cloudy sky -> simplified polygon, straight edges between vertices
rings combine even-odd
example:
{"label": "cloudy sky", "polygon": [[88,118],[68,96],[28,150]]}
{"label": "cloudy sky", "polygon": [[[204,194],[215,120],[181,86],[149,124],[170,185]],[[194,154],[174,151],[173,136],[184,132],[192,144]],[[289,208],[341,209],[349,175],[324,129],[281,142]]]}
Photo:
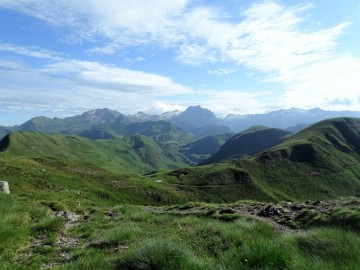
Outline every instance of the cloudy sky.
{"label": "cloudy sky", "polygon": [[248,0],[39,0],[0,0],[0,125],[18,124],[34,116],[62,117],[74,115],[91,109],[107,107],[129,115],[140,110],[149,113],[160,113],[199,104],[210,109],[220,116],[230,113],[244,114],[264,112],[295,107],[305,109],[317,107],[333,110],[360,110],[360,0],[315,0],[311,1],[283,0],[252,1]]}

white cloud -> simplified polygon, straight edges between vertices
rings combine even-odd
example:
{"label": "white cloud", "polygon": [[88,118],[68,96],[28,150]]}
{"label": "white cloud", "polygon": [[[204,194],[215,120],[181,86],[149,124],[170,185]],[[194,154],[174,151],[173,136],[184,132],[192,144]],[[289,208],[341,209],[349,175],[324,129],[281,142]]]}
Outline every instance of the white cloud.
{"label": "white cloud", "polygon": [[134,58],[126,58],[125,57],[124,62],[128,64],[132,64],[136,63],[143,62],[147,59],[143,57],[136,57]]}
{"label": "white cloud", "polygon": [[184,44],[179,47],[178,55],[175,59],[185,64],[194,65],[199,65],[205,62],[214,62],[216,61],[216,57],[207,49],[201,46],[194,44],[190,45],[186,44]]}
{"label": "white cloud", "polygon": [[319,107],[327,109],[338,110],[351,109],[360,111],[360,59],[347,55],[341,55],[325,61],[315,63],[305,68],[300,69],[297,73],[297,77],[290,82],[285,93],[280,100],[280,106],[287,107],[295,107],[308,108]]}
{"label": "white cloud", "polygon": [[209,108],[219,116],[223,117],[229,114],[241,114],[258,113],[262,113],[266,112],[267,106],[270,105],[258,100],[260,96],[268,95],[270,93],[262,91],[258,91],[250,93],[237,90],[228,90],[226,91],[209,91],[202,94],[203,97],[207,97],[203,101],[199,101],[199,104],[205,107]]}
{"label": "white cloud", "polygon": [[54,77],[73,81],[77,84],[94,88],[110,89],[125,93],[130,92],[163,95],[172,95],[190,92],[190,89],[183,86],[172,81],[172,79],[167,77],[117,67],[109,65],[105,65],[97,62],[74,60],[66,60],[47,65],[42,70],[42,72]]}
{"label": "white cloud", "polygon": [[[328,28],[319,28],[303,13],[314,6],[310,4],[302,4],[292,7],[281,5],[279,1],[262,1],[251,5],[236,18],[230,18],[216,6],[199,6],[198,1],[189,6],[190,0],[174,0],[170,1],[158,0],[149,1],[143,0],[103,0],[54,1],[40,0],[0,0],[0,7],[9,8],[44,21],[53,26],[72,28],[72,34],[63,38],[75,43],[90,39],[95,46],[87,52],[102,54],[113,54],[127,46],[136,46],[154,44],[172,49],[176,55],[175,59],[179,62],[190,65],[219,62],[232,62],[246,67],[248,71],[260,72],[262,80],[280,83],[286,88],[277,106],[294,107],[359,108],[359,90],[360,59],[354,56],[337,53],[338,39],[350,23],[343,22]],[[2,43],[0,49],[38,58],[45,58],[56,61],[40,70],[30,71],[26,74],[36,74],[41,82],[50,83],[55,81],[77,89],[101,90],[115,95],[123,93],[142,93],[152,102],[156,101],[155,95],[164,95],[171,96],[192,91],[166,77],[124,69],[95,62],[75,60],[62,60],[61,55],[37,48],[26,48]],[[236,91],[218,93],[214,92],[201,98],[191,97],[187,101],[193,104],[197,102],[221,112],[226,110],[239,112],[262,111],[265,105],[257,101],[260,96],[246,94]],[[227,69],[209,70],[209,74],[224,75],[231,70]],[[240,104],[233,100],[244,100]]]}
{"label": "white cloud", "polygon": [[[156,0],[149,1],[145,0],[105,0],[101,1],[93,0],[81,0],[75,1],[59,0],[55,1],[41,0],[18,0],[16,1],[0,0],[0,7],[13,9],[46,22],[53,26],[70,28],[75,32],[73,36],[77,36],[76,43],[81,39],[90,40],[97,36],[100,36],[108,39],[110,44],[114,41],[118,44],[127,45],[142,44],[152,40],[163,41],[165,44],[179,38],[177,33],[173,31],[173,18],[180,14],[187,4],[188,0],[174,0],[170,1]],[[69,39],[73,42],[74,38],[70,36],[64,39]]]}
{"label": "white cloud", "polygon": [[179,104],[173,104],[162,101],[155,101],[151,106],[144,110],[148,113],[151,114],[161,114],[165,112],[176,111],[176,110],[183,111],[185,110],[187,106],[177,105]]}
{"label": "white cloud", "polygon": [[213,70],[209,70],[208,73],[213,75],[222,76],[230,74],[235,72],[234,70],[225,68],[218,68],[220,69]]}
{"label": "white cloud", "polygon": [[24,55],[29,57],[46,59],[55,60],[61,60],[64,55],[62,53],[58,53],[42,49],[43,48],[33,47],[27,47],[19,46],[11,44],[3,43],[0,42],[0,51],[12,52],[13,53]]}
{"label": "white cloud", "polygon": [[107,107],[121,111],[125,113],[130,113],[147,107],[157,101],[159,96],[173,96],[192,92],[187,88],[174,82],[169,78],[157,75],[110,66],[95,62],[75,60],[65,60],[56,62],[37,69],[32,68],[17,62],[0,60],[0,73],[1,89],[0,112],[15,112],[21,108],[24,113],[35,112],[41,115],[57,112],[61,115],[73,115],[74,113],[96,108]]}
{"label": "white cloud", "polygon": [[14,9],[47,22],[58,27],[68,27],[72,29],[77,43],[79,38],[97,41],[103,40],[102,44],[89,50],[90,53],[112,54],[128,46],[145,45],[151,43],[172,47],[177,53],[176,60],[185,64],[197,65],[219,61],[232,61],[246,66],[252,69],[266,73],[269,79],[285,82],[290,77],[296,76],[295,70],[299,67],[304,66],[325,58],[332,54],[338,37],[348,24],[345,22],[328,29],[314,29],[303,15],[304,11],[313,7],[310,3],[291,7],[285,7],[274,1],[265,1],[253,4],[237,18],[231,19],[218,8],[214,6],[188,6],[189,0],[176,0],[170,1],[156,0],[152,1],[140,0],[129,1],[123,0],[106,0],[101,2],[94,0],[64,1],[30,0],[7,1],[1,0],[0,6]]}

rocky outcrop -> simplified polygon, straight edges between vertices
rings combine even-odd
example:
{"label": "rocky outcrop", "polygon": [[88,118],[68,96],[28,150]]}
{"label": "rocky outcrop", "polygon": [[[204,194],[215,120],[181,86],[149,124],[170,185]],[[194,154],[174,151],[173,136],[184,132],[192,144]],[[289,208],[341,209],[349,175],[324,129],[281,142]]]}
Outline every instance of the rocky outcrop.
{"label": "rocky outcrop", "polygon": [[247,172],[238,170],[225,170],[227,171],[215,172],[211,173],[207,175],[207,180],[208,184],[215,185],[243,184],[247,184],[251,182],[251,178],[249,174]]}
{"label": "rocky outcrop", "polygon": [[0,190],[1,192],[9,194],[10,192],[9,186],[8,182],[4,181],[0,181]]}

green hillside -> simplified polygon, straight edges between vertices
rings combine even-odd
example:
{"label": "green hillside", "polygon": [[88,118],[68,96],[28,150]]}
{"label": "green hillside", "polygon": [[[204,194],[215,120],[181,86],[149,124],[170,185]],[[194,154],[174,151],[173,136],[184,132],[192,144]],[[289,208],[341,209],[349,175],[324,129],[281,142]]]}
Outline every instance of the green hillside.
{"label": "green hillside", "polygon": [[[190,135],[178,127],[169,122],[161,120],[162,121],[148,121],[128,124],[118,131],[125,135],[139,134],[147,136],[152,138],[158,141],[163,142],[179,145],[179,144],[188,143],[192,139]],[[116,128],[113,129],[116,130]]]}
{"label": "green hillside", "polygon": [[[132,136],[127,136],[122,139],[127,145],[129,145],[141,160],[143,163],[149,165],[152,170],[157,170],[161,169],[168,168],[172,169],[181,167],[192,164],[189,160],[178,151],[177,148],[170,146],[171,145],[161,143],[151,138],[141,135],[130,135]],[[105,141],[101,141],[107,144],[112,142]]]}
{"label": "green hillside", "polygon": [[255,126],[235,135],[231,138],[221,147],[219,151],[201,163],[203,165],[221,162],[222,160],[238,159],[249,155],[253,155],[265,150],[278,144],[284,141],[288,137],[293,133],[285,130],[273,128],[269,128],[261,126]]}
{"label": "green hillside", "polygon": [[[150,138],[140,135],[127,136],[121,139],[92,141],[78,136],[50,135],[28,132],[14,133],[4,139],[0,145],[3,157],[20,157],[78,161],[85,162],[114,173],[144,173],[166,168],[181,168],[171,172],[162,172],[148,174],[149,181],[161,180],[161,186],[170,190],[177,190],[188,196],[189,200],[198,200],[212,202],[229,202],[241,199],[253,199],[266,201],[320,199],[329,199],[341,196],[360,196],[360,152],[359,119],[341,118],[322,122],[306,129],[299,133],[290,137],[281,144],[252,157],[219,164],[195,167],[184,167],[189,163],[176,149],[155,141]],[[269,130],[264,128],[254,128],[245,134]]]}
{"label": "green hillside", "polygon": [[161,204],[173,202],[183,202],[197,199],[193,196],[185,196],[185,193],[173,186],[159,185],[154,179],[144,178],[142,174],[160,169],[175,168],[189,164],[187,159],[173,148],[155,141],[150,138],[139,135],[127,136],[121,139],[111,140],[100,140],[94,141],[78,136],[70,136],[59,134],[47,135],[36,132],[14,132],[3,139],[0,143],[0,179],[8,181],[10,186],[11,194],[22,199],[48,202],[62,208],[75,208],[78,201],[83,205],[105,205],[117,203],[150,204]]}
{"label": "green hillside", "polygon": [[117,132],[107,125],[103,124],[98,124],[100,125],[95,125],[88,129],[83,130],[77,133],[77,135],[93,140],[104,139],[110,139],[121,138],[122,136]]}
{"label": "green hillside", "polygon": [[[176,145],[186,143],[191,141],[192,137],[187,133],[169,122],[165,121],[144,121],[146,122],[130,123],[116,122],[109,124],[97,124],[87,129],[82,130],[73,134],[82,136],[93,140],[102,139],[111,139],[118,138],[135,134],[140,134],[151,138],[156,140],[160,142],[172,144]],[[73,133],[73,132],[66,131],[66,133]]]}
{"label": "green hillside", "polygon": [[195,141],[188,144],[183,145],[180,147],[180,151],[191,160],[197,163],[199,163],[205,159],[209,158],[212,154],[216,153],[220,148],[233,134],[231,133],[225,133],[227,134],[213,135],[207,136],[198,140]]}
{"label": "green hillside", "polygon": [[[338,199],[339,196],[360,196],[360,119],[347,119],[343,118],[323,122],[294,135],[282,143],[251,158],[196,167],[188,167],[139,176],[129,172],[147,170],[156,166],[165,167],[181,163],[170,147],[142,135],[127,136],[122,139],[93,141],[79,136],[49,135],[33,132],[16,132],[0,141],[0,178],[9,182],[11,194],[0,194],[0,269],[9,269],[215,269],[357,269],[360,262],[359,256],[360,244],[359,231],[360,225],[359,198]],[[330,198],[337,198],[330,201],[322,201]]]}
{"label": "green hillside", "polygon": [[[339,118],[325,121],[308,128],[301,132],[289,138],[282,143],[251,158],[220,164],[209,165],[196,168],[183,169],[167,174],[168,181],[181,185],[185,188],[189,185],[206,187],[216,185],[220,190],[238,182],[243,185],[243,192],[236,194],[239,198],[244,195],[244,198],[259,199],[266,197],[276,201],[283,200],[318,199],[325,199],[336,198],[340,196],[360,196],[360,119],[348,118]],[[255,186],[257,190],[250,195],[249,191]]]}
{"label": "green hillside", "polygon": [[20,156],[42,158],[50,157],[67,160],[81,161],[93,164],[101,168],[116,172],[121,171],[136,173],[143,173],[160,169],[161,168],[176,168],[189,164],[189,161],[174,148],[162,144],[144,136],[136,135],[114,140],[106,140],[94,141],[78,136],[68,136],[60,134],[47,135],[35,132],[15,132],[4,138],[0,143],[0,148],[4,156]]}

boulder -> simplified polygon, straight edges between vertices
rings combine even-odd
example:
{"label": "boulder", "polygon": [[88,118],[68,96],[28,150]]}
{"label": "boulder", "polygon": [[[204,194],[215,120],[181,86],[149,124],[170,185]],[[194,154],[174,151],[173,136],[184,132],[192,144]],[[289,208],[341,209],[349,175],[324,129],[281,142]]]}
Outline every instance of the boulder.
{"label": "boulder", "polygon": [[4,181],[0,181],[0,190],[1,192],[9,194],[10,193],[9,186],[8,182]]}

